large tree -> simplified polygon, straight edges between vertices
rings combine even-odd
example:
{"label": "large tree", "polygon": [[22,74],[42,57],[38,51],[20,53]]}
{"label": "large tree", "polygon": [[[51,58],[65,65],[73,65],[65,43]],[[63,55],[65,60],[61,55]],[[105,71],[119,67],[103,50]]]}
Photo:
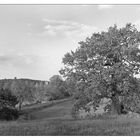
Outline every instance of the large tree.
{"label": "large tree", "polygon": [[79,42],[80,46],[75,50],[77,51],[72,51],[66,54],[63,59],[63,62],[65,66],[64,69],[60,70],[60,73],[67,78],[74,78],[76,81],[77,92],[79,93],[79,97],[75,105],[78,109],[82,108],[86,109],[86,105],[91,102],[93,106],[96,109],[103,98],[109,98],[112,102],[110,110],[114,113],[120,114],[122,110],[122,107],[128,110],[134,111],[140,101],[140,96],[139,83],[136,76],[140,71],[140,51],[139,47],[140,39],[140,32],[136,29],[134,25],[128,23],[124,28],[118,28],[115,24],[113,27],[109,27],[108,31],[105,32],[95,33],[89,38],[89,37],[84,41]]}

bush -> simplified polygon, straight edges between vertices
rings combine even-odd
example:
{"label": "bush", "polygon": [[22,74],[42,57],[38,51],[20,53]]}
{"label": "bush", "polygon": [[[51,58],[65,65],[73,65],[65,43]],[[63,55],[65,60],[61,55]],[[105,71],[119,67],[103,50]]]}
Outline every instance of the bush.
{"label": "bush", "polygon": [[19,115],[19,111],[18,113],[17,109],[13,109],[5,107],[1,109],[0,110],[0,119],[3,120],[14,120],[18,119]]}
{"label": "bush", "polygon": [[18,102],[17,97],[14,95],[13,95],[11,91],[7,89],[0,89],[0,119],[3,120],[14,120],[18,118],[19,117],[19,113],[15,106],[16,106],[16,105]]}

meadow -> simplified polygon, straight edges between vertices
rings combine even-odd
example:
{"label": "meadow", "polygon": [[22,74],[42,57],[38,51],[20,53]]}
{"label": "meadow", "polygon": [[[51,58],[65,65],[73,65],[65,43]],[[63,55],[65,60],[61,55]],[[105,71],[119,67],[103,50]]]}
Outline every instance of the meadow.
{"label": "meadow", "polygon": [[76,135],[77,136],[81,135],[88,136],[111,136],[124,135],[128,136],[136,135],[140,135],[140,119],[136,118],[127,118],[122,116],[116,117],[97,118],[95,119],[73,119],[71,116],[71,109],[73,101],[72,99],[67,99],[69,100],[62,100],[54,104],[47,106],[47,104],[41,105],[37,105],[29,108],[29,110],[27,106],[26,109],[28,112],[30,117],[27,119],[20,119],[16,121],[1,121],[0,124],[0,135],[17,136],[42,136],[40,135],[49,136],[63,136],[67,135],[68,136],[72,136]]}

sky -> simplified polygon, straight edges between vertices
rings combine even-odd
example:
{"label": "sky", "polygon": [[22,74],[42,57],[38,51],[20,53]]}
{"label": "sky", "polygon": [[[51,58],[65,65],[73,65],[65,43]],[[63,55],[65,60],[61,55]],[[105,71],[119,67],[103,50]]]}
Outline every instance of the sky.
{"label": "sky", "polygon": [[50,77],[54,75],[59,74],[59,70],[63,67],[62,59],[67,52],[74,50],[79,46],[78,43],[80,41],[85,41],[86,37],[90,37],[94,32],[106,31],[109,27],[116,24],[120,27],[126,26],[124,25],[130,22],[136,26],[139,31],[140,29],[140,5],[0,5],[0,79],[7,78],[27,78],[41,80],[49,80]]}

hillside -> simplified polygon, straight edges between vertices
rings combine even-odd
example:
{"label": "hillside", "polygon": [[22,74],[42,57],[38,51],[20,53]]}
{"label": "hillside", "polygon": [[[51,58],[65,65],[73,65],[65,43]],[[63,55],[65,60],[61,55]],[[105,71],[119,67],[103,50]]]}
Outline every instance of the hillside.
{"label": "hillside", "polygon": [[28,107],[24,107],[23,110],[25,113],[26,111],[28,115],[30,119],[31,120],[38,120],[45,119],[45,120],[49,119],[53,119],[60,118],[58,119],[72,118],[71,116],[71,112],[72,106],[74,102],[71,98],[66,98],[68,99],[64,99],[53,101],[51,101],[47,103],[35,105]]}
{"label": "hillside", "polygon": [[1,79],[0,82],[0,89],[9,89],[13,94],[17,96],[17,97],[21,102],[21,97],[22,99],[22,103],[21,103],[22,105],[31,104],[36,102],[40,102],[48,100],[47,99],[47,92],[46,90],[49,82],[47,81],[36,80],[30,79],[20,79],[14,78],[16,79]]}
{"label": "hillside", "polygon": [[1,79],[0,82],[0,88],[4,87],[5,88],[9,88],[15,81],[19,81],[23,83],[28,83],[30,85],[31,84],[35,86],[44,86],[48,85],[49,82],[47,81],[36,80],[30,79],[23,79],[25,78],[17,79],[16,77],[13,79]]}
{"label": "hillside", "polygon": [[94,136],[101,135],[99,136],[106,135],[140,135],[140,122],[139,118],[127,118],[126,120],[126,117],[120,115],[119,117],[113,116],[92,118],[87,119],[76,119],[72,118],[71,114],[71,110],[74,103],[74,100],[71,98],[68,98],[64,99],[51,101],[47,101],[49,102],[41,104],[28,105],[23,107],[23,113],[20,118],[16,121],[0,121],[0,135],[17,136],[31,136],[31,135],[35,136],[50,135],[48,136],[63,135],[94,135]]}
{"label": "hillside", "polygon": [[36,105],[29,108],[30,109],[26,108],[26,112],[27,110],[30,112],[31,118],[27,120],[7,121],[1,121],[0,124],[0,135],[17,136],[33,136],[50,135],[48,136],[63,135],[91,135],[95,136],[100,135],[100,136],[107,135],[140,135],[140,123],[139,119],[129,118],[127,119],[123,117],[113,118],[108,118],[88,119],[78,119],[76,120],[71,117],[71,111],[72,105],[74,101],[73,100],[69,98],[70,99],[61,100],[54,103],[50,105],[46,104],[43,104],[40,108],[39,104],[37,107]]}

